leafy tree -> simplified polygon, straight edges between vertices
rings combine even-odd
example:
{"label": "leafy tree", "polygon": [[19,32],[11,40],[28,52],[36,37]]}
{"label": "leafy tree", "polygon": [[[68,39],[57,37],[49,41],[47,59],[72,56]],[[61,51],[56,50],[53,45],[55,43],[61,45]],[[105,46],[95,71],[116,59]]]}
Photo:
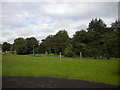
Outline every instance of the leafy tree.
{"label": "leafy tree", "polygon": [[24,38],[18,38],[14,40],[14,43],[15,49],[17,53],[17,54],[24,55],[22,54],[27,54],[27,49],[26,42]]}
{"label": "leafy tree", "polygon": [[36,46],[34,50],[35,54],[40,54],[40,49],[38,45],[37,48]]}
{"label": "leafy tree", "polygon": [[35,49],[38,45],[38,40],[34,37],[29,37],[31,38],[26,38],[26,45],[28,49],[27,52],[30,54],[34,53],[33,52],[33,47]]}
{"label": "leafy tree", "polygon": [[58,32],[54,35],[50,35],[43,40],[42,39],[42,43],[40,45],[41,49],[43,49],[42,53],[43,52],[45,52],[46,51],[50,53],[50,52],[53,53],[57,53],[57,55],[60,51],[63,55],[64,53],[65,48],[69,45],[70,41],[70,39],[67,32],[68,31],[62,30]]}
{"label": "leafy tree", "polygon": [[80,53],[81,51],[84,57],[88,56],[88,49],[87,45],[86,45],[83,43],[75,42],[71,45],[73,45],[73,50],[76,55],[80,55]]}
{"label": "leafy tree", "polygon": [[120,20],[116,20],[115,22],[111,24],[111,28],[112,28],[114,32],[119,33],[120,31]]}
{"label": "leafy tree", "polygon": [[13,55],[15,50],[15,45],[13,44],[11,44],[11,49]]}
{"label": "leafy tree", "polygon": [[74,51],[73,53],[73,48],[71,44],[65,48],[64,55],[66,57],[74,57],[75,55]]}
{"label": "leafy tree", "polygon": [[11,47],[11,44],[6,42],[4,42],[2,46],[2,50],[3,52],[8,51],[10,51]]}
{"label": "leafy tree", "polygon": [[44,46],[44,41],[46,40],[42,39],[41,41],[42,41],[38,47],[39,47],[40,54],[41,53],[45,53],[46,49],[45,44]]}
{"label": "leafy tree", "polygon": [[83,54],[83,56],[89,56],[89,52],[90,54],[89,49],[89,43],[93,41],[94,41],[94,35],[93,37],[94,33],[90,33],[95,31],[90,31],[89,30],[90,34],[84,30],[80,30],[82,31],[77,31],[73,36],[72,44],[74,53],[77,55],[79,55],[81,51]]}
{"label": "leafy tree", "polygon": [[[116,30],[116,26],[119,26],[113,23],[112,24],[112,28],[110,27],[106,27],[106,24],[101,20],[103,19],[98,19],[96,18],[90,22],[88,27],[88,31],[87,33],[89,34],[87,34],[89,41],[88,39],[89,43],[88,41],[89,44],[88,44],[91,48],[92,55],[95,57],[102,56],[106,56],[107,58],[113,56],[115,56],[116,53],[114,52],[117,50],[116,46],[117,48],[116,44],[117,40],[116,42],[116,36],[115,34]],[[92,53],[94,52],[97,54]],[[100,52],[95,52],[98,51]],[[114,41],[114,45],[113,43]]]}
{"label": "leafy tree", "polygon": [[45,53],[46,51],[49,53],[55,53],[59,54],[59,52],[63,52],[61,53],[68,57],[72,57],[80,54],[81,51],[84,57],[92,57],[97,58],[102,56],[103,57],[107,57],[108,60],[111,57],[120,57],[120,50],[119,52],[120,46],[120,23],[119,19],[118,21],[116,20],[113,24],[112,22],[111,27],[106,27],[106,24],[100,19],[99,19],[96,18],[91,20],[86,31],[85,30],[77,31],[73,36],[73,38],[69,38],[67,31],[63,30],[61,30],[54,35],[50,35],[48,36],[44,39],[42,39],[42,41],[39,46],[38,42],[39,43],[37,39],[35,37],[25,38],[27,39],[19,38],[15,39],[13,45],[9,45],[6,41],[3,45],[2,49],[5,51],[10,49],[14,51],[15,49],[17,52],[17,54],[29,54],[33,53],[33,48],[36,54],[37,53]]}
{"label": "leafy tree", "polygon": [[52,35],[47,36],[44,40],[43,38],[41,45],[40,43],[40,46],[42,50],[42,52],[48,51],[46,52],[50,53],[54,53],[55,51],[53,49],[55,44],[54,40],[54,36]]}
{"label": "leafy tree", "polygon": [[113,29],[110,27],[106,27],[104,33],[104,34],[111,33],[115,33]]}
{"label": "leafy tree", "polygon": [[68,35],[67,31],[63,30],[60,30],[60,31],[55,34],[57,35],[54,35],[54,39],[55,43],[54,47],[57,48],[57,53],[62,52],[60,53],[64,54],[64,51],[66,47],[70,44],[70,39]]}
{"label": "leafy tree", "polygon": [[118,48],[117,57],[119,57],[120,59],[120,20],[116,20],[114,23],[113,22],[111,27],[116,34],[117,36],[117,48],[118,46],[117,50]]}
{"label": "leafy tree", "polygon": [[98,33],[97,33],[94,31],[90,30],[86,32],[86,36],[87,42],[86,43],[88,44],[94,41],[98,38],[99,38]]}
{"label": "leafy tree", "polygon": [[117,35],[114,33],[110,33],[102,35],[102,39],[99,41],[103,44],[101,45],[102,47],[100,48],[106,48],[107,50],[107,51],[111,57],[115,57],[117,54]]}
{"label": "leafy tree", "polygon": [[95,18],[94,21],[92,18],[92,20],[89,24],[87,29],[90,30],[95,31],[101,34],[105,33],[106,24],[101,20],[103,19],[99,19]]}
{"label": "leafy tree", "polygon": [[87,34],[88,33],[84,30],[80,30],[82,31],[78,31],[74,34],[76,35],[73,35],[73,40],[81,43],[88,43],[89,39],[88,41]]}
{"label": "leafy tree", "polygon": [[19,46],[16,48],[17,55],[18,54],[22,55],[27,54],[27,48],[25,44],[21,45],[17,45]]}

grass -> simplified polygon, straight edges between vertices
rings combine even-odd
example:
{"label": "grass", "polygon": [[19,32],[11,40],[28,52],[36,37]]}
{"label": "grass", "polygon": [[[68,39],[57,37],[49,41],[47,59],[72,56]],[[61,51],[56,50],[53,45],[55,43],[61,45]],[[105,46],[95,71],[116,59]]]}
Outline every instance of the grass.
{"label": "grass", "polygon": [[31,57],[27,55],[19,55],[3,54],[2,69],[3,70],[2,72],[3,76],[32,76],[39,77],[37,76],[44,77],[49,77],[66,78],[71,79],[84,80],[97,82],[109,84],[116,85],[118,85],[118,60],[96,60],[88,59],[90,60],[84,59],[83,64],[82,62],[81,64],[79,59],[62,58],[62,64],[59,63],[59,58],[41,57]]}

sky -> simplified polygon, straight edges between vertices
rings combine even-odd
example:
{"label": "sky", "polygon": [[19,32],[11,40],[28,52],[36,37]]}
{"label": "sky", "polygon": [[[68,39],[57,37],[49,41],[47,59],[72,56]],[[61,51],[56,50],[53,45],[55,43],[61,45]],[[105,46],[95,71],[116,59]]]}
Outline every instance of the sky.
{"label": "sky", "polygon": [[49,35],[54,35],[60,30],[65,30],[67,31],[69,36],[72,37],[75,32],[82,29],[86,30],[90,21],[95,18],[101,18],[107,25],[109,28],[111,25],[111,23],[118,19],[118,2],[72,2],[59,2],[61,1],[55,2],[14,2],[14,0],[12,2],[3,1],[5,2],[0,3],[0,19],[2,16],[2,29],[0,37],[0,43],[7,42],[11,43],[12,44],[16,38],[21,37],[25,38],[32,37],[36,37],[39,42],[41,42],[41,40],[45,38]]}

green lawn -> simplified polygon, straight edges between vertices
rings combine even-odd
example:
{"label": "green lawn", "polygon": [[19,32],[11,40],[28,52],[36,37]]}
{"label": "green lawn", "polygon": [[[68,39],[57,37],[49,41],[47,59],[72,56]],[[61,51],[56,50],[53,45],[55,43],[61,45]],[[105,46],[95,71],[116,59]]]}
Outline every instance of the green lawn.
{"label": "green lawn", "polygon": [[110,84],[114,85],[118,85],[118,60],[90,60],[84,59],[83,64],[82,62],[81,64],[79,59],[72,59],[62,58],[62,64],[59,64],[59,58],[41,57],[31,57],[27,55],[19,55],[3,54],[2,59],[3,59],[2,64],[2,72],[3,76],[34,76],[47,77],[51,77],[66,78],[71,79],[84,80],[98,82]]}

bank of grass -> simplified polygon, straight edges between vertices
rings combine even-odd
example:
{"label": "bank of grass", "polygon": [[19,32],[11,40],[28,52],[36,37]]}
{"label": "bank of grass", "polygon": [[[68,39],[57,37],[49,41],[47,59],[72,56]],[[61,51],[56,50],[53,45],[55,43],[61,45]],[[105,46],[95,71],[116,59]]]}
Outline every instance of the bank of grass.
{"label": "bank of grass", "polygon": [[2,65],[3,69],[2,70],[3,76],[34,76],[39,77],[37,76],[44,77],[49,77],[66,78],[71,79],[84,80],[98,82],[115,85],[118,85],[118,60],[100,60],[84,59],[83,64],[82,62],[81,64],[79,59],[62,58],[62,64],[59,63],[59,58],[45,57],[33,57],[26,55],[17,55],[7,54],[3,54],[3,58]]}

